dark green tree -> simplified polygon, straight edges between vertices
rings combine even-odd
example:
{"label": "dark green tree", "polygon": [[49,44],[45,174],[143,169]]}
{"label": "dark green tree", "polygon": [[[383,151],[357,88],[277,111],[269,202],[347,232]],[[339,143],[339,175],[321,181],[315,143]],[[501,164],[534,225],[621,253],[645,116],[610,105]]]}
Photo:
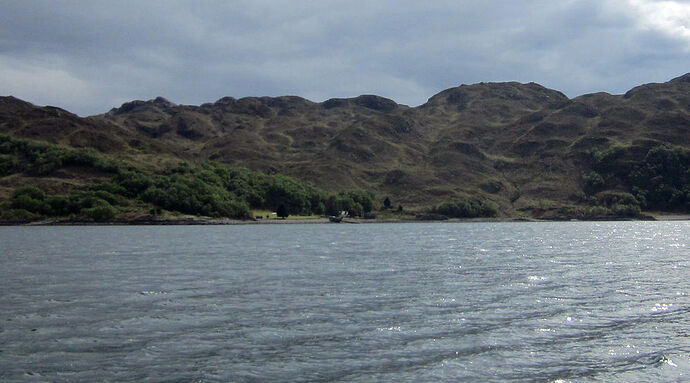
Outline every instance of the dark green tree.
{"label": "dark green tree", "polygon": [[391,206],[391,201],[389,197],[386,197],[383,202],[384,207],[385,209],[389,209]]}
{"label": "dark green tree", "polygon": [[288,213],[286,208],[284,204],[282,204],[278,207],[277,212],[277,216],[284,219],[288,217],[289,214]]}

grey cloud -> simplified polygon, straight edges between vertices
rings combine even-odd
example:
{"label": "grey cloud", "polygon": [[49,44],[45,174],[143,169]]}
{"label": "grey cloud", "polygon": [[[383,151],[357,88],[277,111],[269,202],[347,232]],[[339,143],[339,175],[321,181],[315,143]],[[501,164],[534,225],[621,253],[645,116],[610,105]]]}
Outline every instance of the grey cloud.
{"label": "grey cloud", "polygon": [[103,112],[125,101],[163,96],[179,103],[198,104],[229,96],[294,94],[319,101],[332,97],[347,97],[365,93],[374,93],[416,106],[438,91],[463,83],[510,80],[535,81],[575,96],[590,91],[622,92],[641,82],[663,81],[684,73],[690,53],[678,47],[681,42],[655,32],[639,29],[631,15],[607,4],[624,2],[553,1],[448,1],[420,2],[380,1],[201,1],[129,1],[47,2],[31,0],[0,5],[0,73],[0,94],[13,94],[39,104],[55,104],[83,115]]}

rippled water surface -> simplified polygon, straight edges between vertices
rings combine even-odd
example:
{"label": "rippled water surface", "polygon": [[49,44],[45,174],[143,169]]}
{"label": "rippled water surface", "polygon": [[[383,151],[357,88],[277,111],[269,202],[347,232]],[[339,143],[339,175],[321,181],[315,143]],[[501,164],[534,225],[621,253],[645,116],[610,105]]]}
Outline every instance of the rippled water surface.
{"label": "rippled water surface", "polygon": [[0,227],[0,382],[289,382],[580,381],[690,381],[689,222],[621,222],[617,223],[525,223],[203,226],[125,227]]}

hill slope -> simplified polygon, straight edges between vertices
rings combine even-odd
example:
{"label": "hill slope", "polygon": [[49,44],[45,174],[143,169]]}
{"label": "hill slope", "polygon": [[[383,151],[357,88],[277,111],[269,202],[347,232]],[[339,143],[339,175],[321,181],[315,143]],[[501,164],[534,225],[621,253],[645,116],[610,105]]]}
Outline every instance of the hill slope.
{"label": "hill slope", "polygon": [[[635,204],[647,209],[690,210],[690,189],[687,184],[688,157],[684,148],[690,148],[690,73],[666,83],[641,85],[622,95],[599,93],[572,98],[534,83],[484,83],[455,87],[439,93],[417,108],[400,105],[391,100],[371,95],[315,103],[298,97],[225,98],[199,106],[176,105],[160,97],[149,101],[131,101],[102,115],[80,118],[59,108],[35,106],[10,97],[0,98],[0,132],[9,136],[35,139],[72,147],[89,147],[154,170],[169,167],[180,161],[211,161],[240,166],[270,174],[277,173],[293,176],[328,191],[363,189],[373,192],[380,200],[389,195],[394,204],[420,210],[447,201],[488,200],[496,202],[503,215],[548,217],[593,216],[606,211],[593,209]],[[0,178],[6,196],[17,183]],[[673,204],[659,204],[663,192],[675,199]],[[666,173],[664,166],[676,166],[678,173]]]}

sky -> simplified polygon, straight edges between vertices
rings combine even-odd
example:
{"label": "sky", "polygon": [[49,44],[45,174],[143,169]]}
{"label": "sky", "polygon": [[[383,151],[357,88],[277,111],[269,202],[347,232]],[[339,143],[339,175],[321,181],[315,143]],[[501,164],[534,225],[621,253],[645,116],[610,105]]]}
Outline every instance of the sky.
{"label": "sky", "polygon": [[690,1],[620,0],[482,0],[422,1],[400,0],[199,0],[193,1],[7,0],[0,2],[0,96],[12,95],[39,105],[54,105],[83,116],[98,114],[135,99],[148,100],[161,95],[174,103],[198,105],[225,97],[297,95],[318,102],[335,97],[352,97],[362,94],[376,94],[415,107],[442,90],[463,84],[502,81],[536,82],[572,97],[599,91],[620,94],[639,84],[667,81],[690,71]]}

